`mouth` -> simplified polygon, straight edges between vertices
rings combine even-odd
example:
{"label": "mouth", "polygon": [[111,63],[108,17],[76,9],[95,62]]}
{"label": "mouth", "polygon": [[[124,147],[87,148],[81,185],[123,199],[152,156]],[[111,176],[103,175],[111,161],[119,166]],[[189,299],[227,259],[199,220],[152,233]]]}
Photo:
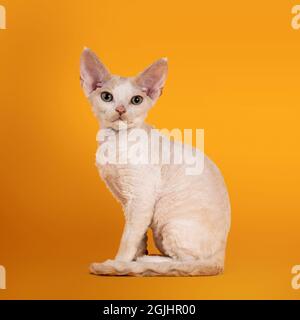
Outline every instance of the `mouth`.
{"label": "mouth", "polygon": [[121,116],[119,115],[118,115],[110,120],[112,121],[110,122],[124,121],[126,122],[126,119],[123,118],[121,114]]}

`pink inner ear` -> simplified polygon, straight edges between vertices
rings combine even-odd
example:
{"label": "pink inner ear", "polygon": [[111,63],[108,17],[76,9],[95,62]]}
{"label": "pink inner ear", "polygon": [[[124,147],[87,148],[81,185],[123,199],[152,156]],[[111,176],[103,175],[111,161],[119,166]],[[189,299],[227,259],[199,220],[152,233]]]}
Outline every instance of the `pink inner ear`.
{"label": "pink inner ear", "polygon": [[[152,99],[154,99],[157,93],[157,90],[153,88],[146,88],[142,90],[144,93]],[[162,89],[159,90],[162,92]]]}
{"label": "pink inner ear", "polygon": [[[103,82],[98,82],[94,84],[92,84],[90,88],[91,88],[90,93],[91,93],[99,88],[102,88],[103,84]],[[83,81],[81,77],[81,85],[83,85]]]}
{"label": "pink inner ear", "polygon": [[98,89],[96,88],[101,88],[103,86],[103,82],[97,82],[95,85],[95,89],[94,90]]}

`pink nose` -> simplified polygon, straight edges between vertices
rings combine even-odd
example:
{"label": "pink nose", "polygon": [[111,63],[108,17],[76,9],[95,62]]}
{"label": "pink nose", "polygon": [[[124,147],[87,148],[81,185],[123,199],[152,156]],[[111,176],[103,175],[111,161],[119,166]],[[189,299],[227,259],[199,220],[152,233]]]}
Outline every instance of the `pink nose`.
{"label": "pink nose", "polygon": [[116,107],[115,111],[119,113],[121,115],[125,113],[126,111],[125,107],[123,105],[119,105],[121,106]]}

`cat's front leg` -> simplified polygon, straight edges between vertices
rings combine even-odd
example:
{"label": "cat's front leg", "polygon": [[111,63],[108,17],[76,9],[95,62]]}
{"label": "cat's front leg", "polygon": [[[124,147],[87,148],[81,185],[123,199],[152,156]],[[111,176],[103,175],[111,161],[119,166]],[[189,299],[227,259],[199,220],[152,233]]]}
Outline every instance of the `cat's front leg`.
{"label": "cat's front leg", "polygon": [[150,195],[148,199],[144,199],[132,200],[125,210],[125,214],[126,220],[123,233],[121,240],[119,249],[115,259],[121,261],[132,261],[138,256],[142,255],[146,250],[146,233],[149,226],[152,220],[153,213],[154,201]]}

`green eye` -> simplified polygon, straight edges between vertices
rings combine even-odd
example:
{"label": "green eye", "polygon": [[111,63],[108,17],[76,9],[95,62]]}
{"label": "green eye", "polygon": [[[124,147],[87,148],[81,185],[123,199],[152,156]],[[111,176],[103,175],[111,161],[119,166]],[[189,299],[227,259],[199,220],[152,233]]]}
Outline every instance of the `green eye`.
{"label": "green eye", "polygon": [[113,99],[113,95],[110,93],[105,91],[101,93],[101,99],[105,102],[111,102]]}
{"label": "green eye", "polygon": [[134,96],[133,96],[131,100],[131,103],[135,105],[138,105],[142,103],[143,99],[143,97],[138,95]]}

